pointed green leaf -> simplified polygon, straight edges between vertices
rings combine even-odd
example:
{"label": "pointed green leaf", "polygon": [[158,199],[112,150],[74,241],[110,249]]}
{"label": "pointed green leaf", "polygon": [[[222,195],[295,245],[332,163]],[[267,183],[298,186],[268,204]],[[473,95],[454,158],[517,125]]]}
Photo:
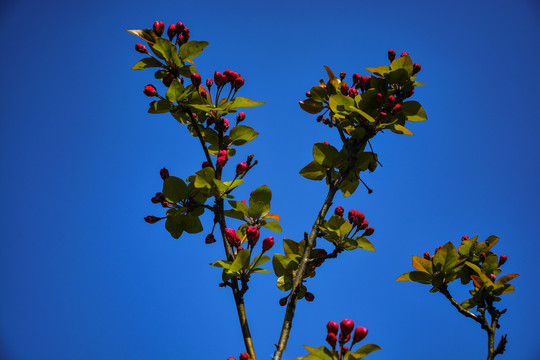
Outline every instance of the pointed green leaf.
{"label": "pointed green leaf", "polygon": [[262,225],[264,227],[272,231],[280,233],[281,231],[282,233],[282,228],[279,223],[278,223],[274,221],[264,221]]}
{"label": "pointed green leaf", "polygon": [[301,108],[305,111],[311,114],[317,114],[322,111],[324,107],[323,104],[313,99],[307,99],[299,102]]}
{"label": "pointed green leaf", "polygon": [[229,270],[231,273],[238,274],[240,270],[245,269],[243,270],[248,269],[250,261],[250,252],[248,249],[246,249],[239,251],[236,257],[236,258],[231,265]]}
{"label": "pointed green leaf", "polygon": [[150,45],[155,43],[158,38],[159,38],[152,29],[142,29],[138,30],[126,30],[126,31],[139,37],[148,42]]}
{"label": "pointed green leaf", "polygon": [[397,58],[391,63],[390,68],[392,70],[400,69],[404,69],[408,71],[409,76],[412,76],[413,66],[412,60],[411,60],[410,56],[404,56]]}
{"label": "pointed green leaf", "polygon": [[188,188],[184,181],[177,177],[173,176],[169,176],[164,180],[163,187],[163,193],[166,200],[171,203],[178,203],[183,199],[187,197]]}
{"label": "pointed green leaf", "polygon": [[169,101],[165,100],[159,100],[157,101],[153,101],[149,104],[149,108],[148,113],[155,114],[168,113],[171,109],[171,104]]}
{"label": "pointed green leaf", "polygon": [[384,76],[385,73],[389,72],[389,66],[386,66],[382,65],[384,66],[374,67],[370,67],[364,68],[368,71],[378,76]]}
{"label": "pointed green leaf", "polygon": [[354,353],[358,355],[365,356],[366,356],[375,351],[377,351],[381,350],[381,347],[375,344],[366,344],[361,347],[357,349]]}
{"label": "pointed green leaf", "polygon": [[332,111],[336,113],[346,113],[350,112],[349,108],[355,106],[355,102],[353,98],[339,94],[338,94],[330,96],[329,102],[329,105]]}
{"label": "pointed green leaf", "polygon": [[258,267],[262,265],[270,260],[270,257],[266,255],[258,255],[249,266],[251,269],[252,267],[254,268]]}
{"label": "pointed green leaf", "polygon": [[484,242],[478,244],[477,247],[478,252],[485,252],[489,251],[498,241],[499,239],[500,238],[494,235],[490,235]]}
{"label": "pointed green leaf", "polygon": [[316,161],[312,161],[302,169],[300,171],[300,175],[301,175],[306,178],[312,180],[321,180],[325,178],[326,176],[326,168],[325,168],[317,163]]}
{"label": "pointed green leaf", "polygon": [[232,261],[231,261],[220,260],[210,264],[212,266],[227,269],[229,269],[232,263]]}
{"label": "pointed green leaf", "polygon": [[232,218],[240,220],[245,221],[245,216],[242,212],[230,209],[224,211],[224,215]]}
{"label": "pointed green leaf", "polygon": [[371,242],[365,237],[361,236],[354,239],[356,242],[358,247],[368,251],[372,251],[374,252],[376,251],[375,248]]}
{"label": "pointed green leaf", "polygon": [[244,125],[237,125],[231,129],[229,137],[233,145],[239,146],[244,144],[256,138],[259,134],[258,132],[254,131],[254,129],[248,126]]}
{"label": "pointed green leaf", "polygon": [[325,102],[328,97],[327,93],[325,89],[325,88],[318,86],[314,86],[316,87],[312,87],[310,91],[311,97],[314,100],[318,102]]}
{"label": "pointed green leaf", "polygon": [[194,186],[197,188],[205,188],[210,189],[214,186],[215,172],[211,167],[207,167],[196,172],[196,177],[194,182]]}
{"label": "pointed green leaf", "polygon": [[322,143],[315,143],[313,149],[313,156],[316,162],[325,168],[336,167],[340,166],[340,164],[346,161],[346,155],[340,153],[337,149],[332,146],[328,144]]}
{"label": "pointed green leaf", "polygon": [[422,257],[421,257],[414,255],[411,257],[413,258],[412,263],[413,267],[420,271],[427,272],[425,273],[433,274],[433,266],[432,262]]}
{"label": "pointed green leaf", "polygon": [[162,67],[164,66],[161,62],[156,59],[152,57],[148,57],[141,60],[134,65],[131,69],[134,70],[140,70],[148,68],[157,67]]}
{"label": "pointed green leaf", "polygon": [[289,276],[285,274],[285,275],[280,276],[277,281],[277,288],[283,291],[287,291],[291,289],[292,287],[292,278]]}
{"label": "pointed green leaf", "polygon": [[456,249],[452,243],[448,242],[434,255],[432,260],[433,264],[437,270],[444,272],[445,274],[449,274],[452,269],[457,265],[458,253]]}
{"label": "pointed green leaf", "polygon": [[407,116],[407,120],[410,121],[416,122],[417,121],[423,121],[427,120],[427,116],[425,111],[421,105],[416,101],[407,101],[402,104],[402,112]]}
{"label": "pointed green leaf", "polygon": [[203,52],[204,48],[210,44],[205,41],[197,41],[191,40],[181,46],[179,52],[180,57],[183,61],[192,60]]}
{"label": "pointed green leaf", "polygon": [[169,101],[174,102],[179,101],[180,97],[184,90],[184,88],[180,81],[174,80],[169,87],[166,93],[166,97]]}
{"label": "pointed green leaf", "polygon": [[387,126],[387,128],[391,130],[393,132],[397,134],[411,135],[415,135],[410,130],[399,124],[392,124]]}
{"label": "pointed green leaf", "polygon": [[262,185],[251,193],[249,201],[250,207],[252,203],[254,203],[261,202],[265,204],[269,204],[272,198],[272,194],[270,188],[266,185]]}
{"label": "pointed green leaf", "polygon": [[259,106],[265,104],[265,102],[259,102],[243,97],[235,97],[231,104],[229,105],[229,109],[234,109],[248,107],[252,107]]}
{"label": "pointed green leaf", "polygon": [[174,56],[171,54],[176,53],[176,46],[170,41],[166,39],[162,38],[158,38],[152,48],[152,49],[156,55],[160,58],[164,60],[169,60]]}

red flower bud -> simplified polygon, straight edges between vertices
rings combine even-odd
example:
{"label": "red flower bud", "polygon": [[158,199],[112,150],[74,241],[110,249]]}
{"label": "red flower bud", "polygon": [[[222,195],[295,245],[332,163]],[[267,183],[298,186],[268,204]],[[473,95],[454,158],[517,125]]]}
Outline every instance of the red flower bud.
{"label": "red flower bud", "polygon": [[176,26],[175,24],[171,24],[168,29],[167,32],[167,34],[170,40],[176,35]]}
{"label": "red flower bud", "polygon": [[226,360],[237,360],[233,357],[231,357]]}
{"label": "red flower bud", "polygon": [[188,27],[184,27],[183,31],[182,32],[183,35],[188,37],[189,39],[190,29]]}
{"label": "red flower bud", "polygon": [[353,337],[353,343],[357,343],[361,341],[367,336],[368,330],[364,327],[357,327],[355,330]]}
{"label": "red flower bud", "polygon": [[344,319],[340,324],[341,332],[344,336],[351,334],[354,328],[354,323],[352,320],[348,319]]}
{"label": "red flower bud", "polygon": [[216,241],[216,240],[213,234],[208,234],[205,239],[205,243],[208,244],[215,243]]}
{"label": "red flower bud", "polygon": [[350,223],[357,226],[360,226],[363,222],[365,218],[364,214],[359,212],[355,210],[350,210],[348,214],[348,218]]}
{"label": "red flower bud", "polygon": [[315,295],[309,292],[306,292],[305,297],[306,301],[310,302],[314,301],[315,296],[313,296]]}
{"label": "red flower bud", "polygon": [[227,162],[228,161],[228,157],[222,156],[220,156],[217,158],[216,165],[218,168],[223,168]]}
{"label": "red flower bud", "polygon": [[385,120],[387,117],[387,113],[383,112],[379,113],[379,119],[381,120]]}
{"label": "red flower bud", "polygon": [[213,80],[209,78],[206,81],[206,85],[209,90],[213,84]]}
{"label": "red flower bud", "polygon": [[147,49],[146,49],[145,45],[138,43],[135,46],[135,50],[138,52],[143,53],[147,53]]}
{"label": "red flower bud", "polygon": [[348,93],[349,87],[346,83],[342,83],[341,88],[340,90],[343,95],[347,95]]}
{"label": "red flower bud", "polygon": [[164,196],[162,192],[158,192],[151,200],[152,203],[156,204],[164,202],[165,200]]}
{"label": "red flower bud", "polygon": [[[343,348],[343,355],[345,355],[349,350],[349,348],[345,346]],[[349,337],[350,339],[350,334]]]}
{"label": "red flower bud", "polygon": [[336,215],[342,217],[344,214],[344,208],[341,206],[337,206],[339,207],[336,207],[334,212],[335,214]]}
{"label": "red flower bud", "polygon": [[176,25],[176,31],[179,35],[180,34],[184,31],[185,27],[183,23],[182,22],[178,22]]}
{"label": "red flower bud", "polygon": [[468,240],[470,238],[466,235],[465,235],[463,236],[462,236],[461,240],[464,241]]}
{"label": "red flower bud", "polygon": [[273,247],[274,243],[274,237],[271,236],[266,238],[263,241],[263,251],[267,251],[271,249]]}
{"label": "red flower bud", "polygon": [[396,104],[394,107],[393,112],[394,114],[399,113],[402,109],[402,105],[400,104]]}
{"label": "red flower bud", "polygon": [[355,98],[358,94],[358,90],[353,87],[351,88],[350,88],[348,93],[349,97]]}
{"label": "red flower bud", "polygon": [[240,175],[246,172],[247,168],[247,164],[246,162],[242,162],[238,164],[236,168],[236,175]]}
{"label": "red flower bud", "polygon": [[169,87],[174,79],[174,75],[170,73],[162,79],[163,84],[167,87]]}
{"label": "red flower bud", "polygon": [[147,223],[152,224],[156,223],[157,222],[162,219],[155,216],[146,216],[144,219]]}
{"label": "red flower bud", "polygon": [[424,254],[424,258],[427,260],[431,260],[431,256],[429,252],[425,252]]}
{"label": "red flower bud", "polygon": [[337,335],[339,329],[339,325],[336,323],[330,320],[326,326],[328,333],[332,333],[336,335]]}
{"label": "red flower bud", "polygon": [[229,82],[231,81],[231,77],[232,71],[228,69],[223,72],[223,73],[225,80],[225,82]]}
{"label": "red flower bud", "polygon": [[484,262],[486,258],[486,254],[483,252],[481,253],[480,253],[479,257],[482,262]]}
{"label": "red flower bud", "polygon": [[364,232],[363,236],[369,236],[373,234],[374,232],[374,228],[372,227],[367,227]]}
{"label": "red flower bud", "polygon": [[414,63],[413,66],[413,70],[412,75],[414,75],[420,71],[421,69],[421,65],[417,64],[419,63]]}
{"label": "red flower bud", "polygon": [[239,237],[234,229],[226,228],[225,231],[225,237],[227,241],[230,245],[234,247],[238,247],[241,245],[241,241]]}
{"label": "red flower bud", "polygon": [[163,34],[165,25],[164,24],[162,21],[155,21],[153,25],[153,30],[159,38]]}
{"label": "red flower bud", "polygon": [[392,49],[391,48],[388,52],[388,57],[390,61],[393,61],[394,60],[396,56],[396,52]]}
{"label": "red flower bud", "polygon": [[284,297],[279,300],[279,305],[281,306],[285,306],[287,303],[288,296]]}
{"label": "red flower bud", "polygon": [[240,78],[237,78],[234,82],[234,88],[237,90],[241,88],[244,84],[245,80],[244,79],[239,77]]}
{"label": "red flower bud", "polygon": [[346,73],[344,72],[340,72],[340,79],[342,80],[346,77]]}
{"label": "red flower bud", "polygon": [[162,168],[160,171],[160,175],[163,180],[164,180],[169,177],[169,172],[166,168]]}
{"label": "red flower bud", "polygon": [[332,333],[328,333],[326,339],[326,340],[331,347],[334,349],[337,343],[337,339],[336,334]]}
{"label": "red flower bud", "polygon": [[405,56],[409,56],[409,53],[408,52],[404,52],[399,56],[401,57]]}
{"label": "red flower bud", "polygon": [[219,150],[218,155],[218,156],[227,157],[228,157],[228,153],[227,150]]}
{"label": "red flower bud", "polygon": [[157,95],[157,91],[154,85],[149,84],[147,85],[146,85],[143,91],[143,93],[147,96],[152,97]]}
{"label": "red flower bud", "polygon": [[360,75],[358,73],[354,73],[352,79],[353,77],[353,84],[357,84],[360,80]]}
{"label": "red flower bud", "polygon": [[307,98],[311,98],[311,94],[309,91],[305,93],[305,95]]}
{"label": "red flower bud", "polygon": [[368,227],[368,223],[369,224],[367,220],[364,220],[360,226],[359,227],[360,230],[364,230]]}
{"label": "red flower bud", "polygon": [[502,266],[505,262],[506,264],[506,262],[508,258],[506,255],[501,255],[499,259],[499,261],[498,266]]}
{"label": "red flower bud", "polygon": [[249,353],[245,352],[247,353],[244,353],[240,354],[239,360],[249,360],[250,358]]}
{"label": "red flower bud", "polygon": [[382,103],[383,99],[383,95],[380,93],[379,92],[376,96],[376,99],[378,103]]}
{"label": "red flower bud", "polygon": [[254,226],[248,226],[247,231],[246,229],[246,234],[248,242],[252,247],[255,246],[259,238],[260,234],[260,232],[258,228]]}
{"label": "red flower bud", "polygon": [[241,121],[245,120],[246,116],[247,115],[243,112],[241,112],[237,114],[237,122],[241,122]]}
{"label": "red flower bud", "polygon": [[230,125],[229,121],[227,121],[229,120],[225,118],[221,119],[223,120],[223,124],[224,132],[225,132],[229,129]]}
{"label": "red flower bud", "polygon": [[191,76],[191,80],[193,85],[197,87],[201,84],[202,80],[200,75],[196,73],[192,73]]}
{"label": "red flower bud", "polygon": [[493,274],[490,274],[490,280],[493,282],[495,282],[496,278],[497,277]]}
{"label": "red flower bud", "polygon": [[393,106],[395,103],[395,97],[392,95],[390,95],[389,97],[388,95],[387,102],[389,106]]}
{"label": "red flower bud", "polygon": [[202,163],[202,169],[209,167],[211,167],[211,166],[210,162],[206,161]]}
{"label": "red flower bud", "polygon": [[370,87],[370,83],[371,77],[361,76],[360,81],[360,88],[365,91],[366,89],[367,91]]}

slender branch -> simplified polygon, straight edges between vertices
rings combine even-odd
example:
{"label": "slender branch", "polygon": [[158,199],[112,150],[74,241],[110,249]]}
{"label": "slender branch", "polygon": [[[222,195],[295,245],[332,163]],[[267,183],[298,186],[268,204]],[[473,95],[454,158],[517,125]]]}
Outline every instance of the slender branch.
{"label": "slender branch", "polygon": [[206,142],[203,137],[200,131],[199,126],[190,109],[188,107],[188,109],[184,111],[189,115],[191,124],[195,131],[200,141],[201,145],[202,146],[207,160],[211,167],[215,169],[206,144]]}
{"label": "slender branch", "polygon": [[479,316],[466,309],[462,307],[460,303],[455,300],[450,294],[446,285],[442,285],[444,286],[439,287],[440,292],[444,295],[459,312],[465,316],[470,318],[481,324],[483,328],[485,327],[489,327],[489,325],[484,316]]}

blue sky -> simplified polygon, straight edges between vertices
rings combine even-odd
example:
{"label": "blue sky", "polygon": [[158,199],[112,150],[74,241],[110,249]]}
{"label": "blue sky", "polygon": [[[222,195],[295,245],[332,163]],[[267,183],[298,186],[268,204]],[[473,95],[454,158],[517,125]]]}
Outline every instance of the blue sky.
{"label": "blue sky", "polygon": [[[203,156],[195,139],[170,116],[146,114],[148,98],[141,92],[154,73],[129,70],[141,57],[133,48],[138,39],[124,30],[150,27],[154,21],[183,22],[191,29],[191,39],[210,41],[210,46],[195,60],[203,79],[226,69],[236,70],[246,79],[241,95],[267,104],[247,111],[247,123],[262,134],[240,151],[234,162],[253,152],[259,162],[237,194],[240,199],[264,183],[273,190],[272,212],[280,214],[284,232],[277,236],[273,252],[281,252],[282,237],[300,240],[304,231],[310,228],[325,196],[325,184],[302,178],[297,172],[310,161],[313,142],[338,143],[338,136],[296,105],[325,73],[323,64],[337,71],[366,74],[365,67],[387,64],[386,50],[407,51],[422,67],[418,80],[427,83],[414,94],[428,112],[429,121],[410,125],[415,137],[381,134],[372,142],[383,166],[364,178],[375,192],[358,191],[348,199],[336,198],[335,204],[363,212],[376,230],[372,238],[377,252],[354,251],[324,265],[308,284],[317,300],[299,304],[285,359],[305,355],[302,345],[323,346],[327,321],[348,318],[369,329],[367,340],[384,348],[370,359],[477,359],[485,356],[485,334],[477,324],[457,313],[440,294],[429,294],[426,285],[394,282],[401,273],[411,270],[411,253],[419,255],[451,240],[458,244],[462,234],[501,237],[494,251],[510,257],[503,271],[522,275],[514,281],[517,291],[504,297],[501,305],[510,309],[502,318],[500,333],[509,333],[506,359],[538,359],[540,346],[531,340],[538,324],[536,266],[539,249],[537,238],[540,120],[538,108],[540,5],[532,1],[383,2],[360,1],[220,2],[127,1],[61,2],[17,1],[0,5],[1,72],[0,133],[1,198],[0,217],[0,354],[7,359],[225,359],[244,351],[230,291],[217,287],[221,273],[207,264],[225,257],[219,244],[204,245],[204,234],[172,239],[161,224],[147,225],[142,217],[161,211],[148,200],[161,188],[159,169],[166,166],[172,174],[184,178],[199,169]],[[277,302],[284,294],[276,288],[274,274],[262,274],[253,279],[245,299],[258,357],[268,360],[278,339],[284,309]],[[451,289],[461,301],[467,294],[456,283]]]}

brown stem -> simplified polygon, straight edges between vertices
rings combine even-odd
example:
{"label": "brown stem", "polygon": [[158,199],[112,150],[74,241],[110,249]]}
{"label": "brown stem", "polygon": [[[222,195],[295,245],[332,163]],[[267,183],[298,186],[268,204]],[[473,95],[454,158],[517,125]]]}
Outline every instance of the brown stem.
{"label": "brown stem", "polygon": [[191,111],[189,109],[185,112],[189,115],[191,124],[195,131],[203,148],[206,158],[211,167],[215,169],[209,153],[208,149],[206,145],[206,142],[203,137],[200,131],[199,126]]}
{"label": "brown stem", "polygon": [[479,316],[466,309],[461,306],[461,304],[454,299],[449,292],[446,285],[444,285],[439,288],[440,292],[444,295],[459,312],[465,316],[471,318],[477,322],[482,325],[482,328],[486,327],[490,327],[484,316]]}

